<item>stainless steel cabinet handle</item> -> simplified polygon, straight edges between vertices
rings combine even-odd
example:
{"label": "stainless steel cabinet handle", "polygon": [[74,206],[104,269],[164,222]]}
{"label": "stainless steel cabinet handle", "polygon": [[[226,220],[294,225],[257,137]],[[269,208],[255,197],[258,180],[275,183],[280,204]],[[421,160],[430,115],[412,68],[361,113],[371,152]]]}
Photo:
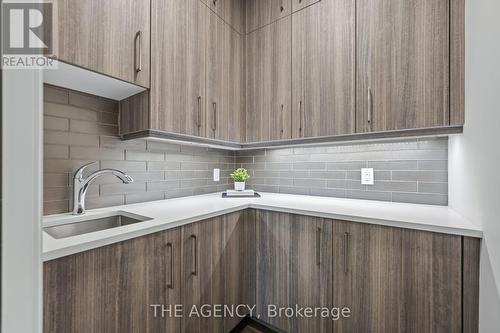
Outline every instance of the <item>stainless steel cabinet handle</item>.
{"label": "stainless steel cabinet handle", "polygon": [[285,105],[281,104],[281,128],[280,132],[281,136],[283,136],[284,130],[284,106]]}
{"label": "stainless steel cabinet handle", "polygon": [[168,242],[166,246],[167,246],[167,249],[169,249],[171,261],[170,262],[170,280],[168,286],[167,284],[167,288],[172,289],[174,289],[174,254],[173,247],[172,243]]}
{"label": "stainless steel cabinet handle", "polygon": [[348,260],[349,242],[349,233],[345,231],[343,240],[344,252],[344,273],[348,273]]}
{"label": "stainless steel cabinet handle", "polygon": [[217,127],[217,103],[215,102],[213,102],[213,109],[212,130],[215,131]]}
{"label": "stainless steel cabinet handle", "polygon": [[318,227],[316,233],[316,260],[318,267],[321,263],[321,228]]}
{"label": "stainless steel cabinet handle", "polygon": [[367,119],[367,123],[371,125],[372,121],[373,104],[372,97],[372,90],[370,86],[368,89],[368,110]]}
{"label": "stainless steel cabinet handle", "polygon": [[196,276],[197,275],[198,265],[198,253],[197,236],[195,235],[191,235],[190,237],[192,241],[192,245],[193,259],[192,261],[193,265],[191,272],[191,274]]}
{"label": "stainless steel cabinet handle", "polygon": [[197,98],[198,104],[197,123],[197,127],[200,128],[201,128],[201,110],[202,96],[198,96]]}
{"label": "stainless steel cabinet handle", "polygon": [[[136,73],[141,72],[142,70],[142,31],[138,31],[135,36],[134,41],[135,50],[134,55],[134,66]],[[137,41],[138,43],[138,48],[137,45]]]}
{"label": "stainless steel cabinet handle", "polygon": [[300,100],[299,103],[299,133],[302,134],[303,128],[303,119],[302,104],[302,100]]}

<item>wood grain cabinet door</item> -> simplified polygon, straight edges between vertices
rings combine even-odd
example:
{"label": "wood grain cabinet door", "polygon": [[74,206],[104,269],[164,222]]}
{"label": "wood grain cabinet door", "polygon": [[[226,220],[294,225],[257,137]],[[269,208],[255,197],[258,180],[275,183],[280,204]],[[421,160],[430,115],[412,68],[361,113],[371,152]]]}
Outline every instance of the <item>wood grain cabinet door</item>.
{"label": "wood grain cabinet door", "polygon": [[151,94],[151,125],[153,129],[197,136],[205,136],[205,29],[209,9],[197,0],[152,0],[152,25]]}
{"label": "wood grain cabinet door", "polygon": [[290,15],[291,11],[292,0],[245,0],[246,24],[246,32],[249,33],[255,30],[263,27],[279,19]]}
{"label": "wood grain cabinet door", "polygon": [[214,12],[221,17],[223,16],[224,12],[224,0],[200,0],[202,1]]}
{"label": "wood grain cabinet door", "polygon": [[183,243],[182,252],[182,302],[185,314],[182,320],[182,331],[191,333],[202,332],[229,332],[242,319],[235,316],[223,318],[214,317],[200,318],[196,315],[189,317],[188,315],[194,309],[200,312],[205,309],[201,305],[218,305],[237,306],[241,304],[252,306],[255,302],[255,214],[250,211],[237,212],[187,225],[182,228],[182,239]]}
{"label": "wood grain cabinet door", "polygon": [[244,95],[245,91],[244,71],[245,69],[245,54],[244,37],[228,25],[224,23],[224,50],[223,54],[224,58],[223,63],[223,96],[224,100],[223,109],[219,112],[218,117],[220,130],[215,132],[219,134],[217,138],[235,142],[242,142],[242,133],[245,133],[244,113],[245,103]]}
{"label": "wood grain cabinet door", "polygon": [[355,132],[355,0],[327,0],[319,3],[292,14],[292,138],[298,138],[348,134]]}
{"label": "wood grain cabinet door", "polygon": [[57,0],[58,18],[58,58],[63,61],[139,85],[146,87],[150,87],[150,0]]}
{"label": "wood grain cabinet door", "polygon": [[[314,4],[322,0],[292,0],[292,8],[293,12],[295,12]],[[330,1],[332,0],[328,0],[326,1]]]}
{"label": "wood grain cabinet door", "polygon": [[371,0],[369,1],[357,1],[357,85],[356,89],[357,103],[357,132],[381,131],[442,126],[449,125],[450,50],[449,43],[450,30],[450,0]]}
{"label": "wood grain cabinet door", "polygon": [[246,61],[246,127],[246,142],[254,142],[285,139],[291,138],[291,74],[290,70],[291,64],[291,20],[290,16],[247,34]]}
{"label": "wood grain cabinet door", "polygon": [[224,97],[227,95],[224,91],[223,79],[224,73],[224,63],[225,55],[224,55],[226,32],[226,26],[223,20],[213,12],[209,11],[207,18],[206,31],[206,100],[206,137],[220,139],[224,139],[227,134],[227,119],[225,116],[225,110],[227,107]]}
{"label": "wood grain cabinet door", "polygon": [[[332,288],[333,284],[332,263],[332,236],[333,220],[297,215],[292,215],[290,258],[290,304],[297,304],[301,307],[321,308],[319,307],[332,308]],[[318,316],[310,318],[293,318],[290,322],[290,332],[309,332],[328,333],[332,332],[332,317],[322,318]]]}
{"label": "wood grain cabinet door", "polygon": [[285,307],[290,304],[289,294],[290,282],[290,255],[291,233],[291,215],[282,213],[259,210],[256,212],[257,230],[256,256],[258,258],[257,269],[257,283],[256,296],[257,312],[261,315],[260,319],[277,327],[287,332],[290,330],[290,322],[287,318],[281,317],[268,316],[268,305],[272,304],[278,306]]}
{"label": "wood grain cabinet door", "polygon": [[287,332],[331,332],[332,318],[303,318],[297,317],[287,318],[282,312],[280,316],[274,316],[274,306],[279,307],[331,307],[332,301],[332,274],[331,241],[332,221],[318,218],[266,211],[257,211],[257,290],[256,299],[258,312],[263,320]]}
{"label": "wood grain cabinet door", "polygon": [[245,34],[246,30],[245,23],[245,6],[246,0],[223,0],[223,16],[224,21],[228,23],[234,30],[241,34]]}
{"label": "wood grain cabinet door", "polygon": [[[226,215],[223,217],[224,221],[225,234],[224,239],[225,247],[222,261],[225,268],[225,287],[224,304],[230,306],[247,305],[251,307],[255,305],[256,277],[257,258],[256,255],[256,211],[252,209],[247,210]],[[236,316],[224,318],[224,332],[230,332],[243,318]],[[250,313],[246,309],[240,315]]]}
{"label": "wood grain cabinet door", "polygon": [[378,332],[382,333],[401,332],[460,332],[462,324],[461,288],[462,284],[461,271],[461,237],[457,236],[349,222],[334,223],[333,238],[334,303],[339,306],[345,306],[351,308],[351,316],[334,322],[334,332]]}
{"label": "wood grain cabinet door", "polygon": [[[182,228],[182,301],[184,312],[182,320],[182,332],[191,333],[216,333],[223,332],[223,319],[211,316],[206,318],[200,317],[203,305],[224,304],[225,267],[222,261],[224,246],[224,221],[222,217],[218,217],[187,225]],[[195,314],[190,317],[190,313]]]}
{"label": "wood grain cabinet door", "polygon": [[44,263],[44,333],[115,332],[180,332],[180,319],[167,316],[162,318],[160,307],[155,318],[153,304],[166,306],[180,304],[180,229],[175,229],[150,235],[72,255]]}

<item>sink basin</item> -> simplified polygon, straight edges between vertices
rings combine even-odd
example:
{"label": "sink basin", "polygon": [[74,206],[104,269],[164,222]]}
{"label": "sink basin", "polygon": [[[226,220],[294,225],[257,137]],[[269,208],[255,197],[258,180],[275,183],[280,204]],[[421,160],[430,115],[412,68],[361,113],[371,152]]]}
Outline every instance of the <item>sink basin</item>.
{"label": "sink basin", "polygon": [[126,215],[122,213],[111,216],[102,217],[71,223],[54,226],[46,227],[43,230],[53,237],[59,239],[98,231],[110,229],[133,224],[151,220],[151,218],[135,215]]}

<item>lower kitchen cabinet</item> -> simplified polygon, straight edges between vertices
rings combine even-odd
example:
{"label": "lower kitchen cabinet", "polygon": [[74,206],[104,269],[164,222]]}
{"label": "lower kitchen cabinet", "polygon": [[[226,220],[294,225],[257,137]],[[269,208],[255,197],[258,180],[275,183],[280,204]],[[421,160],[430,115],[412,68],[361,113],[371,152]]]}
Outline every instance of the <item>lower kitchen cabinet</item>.
{"label": "lower kitchen cabinet", "polygon": [[332,262],[331,258],[332,220],[267,211],[257,211],[257,284],[256,301],[258,313],[261,314],[261,319],[287,332],[331,332],[332,318],[301,318],[297,317],[289,318],[283,315],[274,317],[279,307],[295,307],[296,304],[303,307],[328,307],[332,305]]}
{"label": "lower kitchen cabinet", "polygon": [[[230,214],[224,216],[225,232],[225,240],[226,246],[223,256],[223,260],[225,268],[225,304],[232,306],[237,306],[242,304],[252,306],[256,304],[255,296],[255,292],[257,285],[256,273],[258,262],[256,252],[256,219],[257,211],[253,209],[248,209],[241,212]],[[224,332],[229,332],[237,325],[241,318],[229,317],[225,319],[224,328]],[[250,312],[246,309],[242,309],[247,314]]]}
{"label": "lower kitchen cabinet", "polygon": [[[201,312],[201,305],[257,306],[253,315],[260,315],[260,319],[287,332],[477,332],[479,252],[480,240],[467,237],[351,222],[262,210],[249,209],[208,219],[171,230],[163,231],[61,258],[44,263],[44,332],[190,332],[230,332],[242,318],[200,318],[189,315],[193,306]],[[350,309],[348,316],[334,320],[333,316],[305,318],[281,309],[300,307]],[[168,306],[183,305],[183,318],[161,317],[160,307],[156,319],[151,304]]]}
{"label": "lower kitchen cabinet", "polygon": [[[229,332],[242,318],[230,318],[198,317],[198,313],[207,310],[203,306],[209,305],[211,310],[213,305],[226,305],[230,308],[240,305],[254,305],[255,281],[254,275],[255,269],[255,251],[253,251],[255,242],[255,220],[253,211],[237,212],[191,224],[182,228],[182,303],[184,310],[184,316],[182,320],[182,332],[191,333],[212,333]],[[195,308],[196,314],[189,318],[188,314]],[[242,315],[249,313],[242,308],[239,312]]]}
{"label": "lower kitchen cabinet", "polygon": [[117,332],[180,332],[180,318],[154,318],[150,304],[179,304],[181,299],[180,270],[180,228],[145,236],[50,261],[44,264],[44,333]]}
{"label": "lower kitchen cabinet", "polygon": [[336,222],[333,233],[334,281],[333,298],[337,305],[348,306],[351,310],[351,318],[334,321],[334,332],[461,332],[462,324],[462,290],[471,287],[463,284],[462,277],[462,236],[451,235],[347,222]]}
{"label": "lower kitchen cabinet", "polygon": [[208,220],[196,223],[190,224],[182,228],[182,281],[183,285],[182,302],[184,309],[184,315],[182,319],[182,332],[191,333],[202,332],[222,332],[224,327],[224,323],[222,318],[205,318],[197,315],[191,316],[186,316],[193,310],[197,312],[201,311],[204,304],[224,304],[225,269],[222,261],[224,248],[224,221],[223,217],[217,217]]}

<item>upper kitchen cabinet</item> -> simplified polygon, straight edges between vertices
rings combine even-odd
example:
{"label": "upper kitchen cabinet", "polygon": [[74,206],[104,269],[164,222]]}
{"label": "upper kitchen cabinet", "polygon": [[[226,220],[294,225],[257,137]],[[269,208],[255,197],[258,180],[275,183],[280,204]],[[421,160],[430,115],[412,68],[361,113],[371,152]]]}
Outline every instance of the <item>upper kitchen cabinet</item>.
{"label": "upper kitchen cabinet", "polygon": [[254,142],[285,139],[291,138],[291,65],[291,19],[289,15],[285,18],[249,33],[246,38],[246,142]]}
{"label": "upper kitchen cabinet", "polygon": [[245,133],[244,113],[245,103],[245,83],[244,79],[245,71],[245,45],[244,37],[226,25],[225,26],[223,74],[223,79],[225,103],[225,109],[223,116],[227,118],[227,121],[220,125],[226,126],[226,136],[222,137],[226,140],[234,142],[241,142],[243,133]]}
{"label": "upper kitchen cabinet", "polygon": [[206,96],[206,137],[214,139],[239,142],[241,138],[242,119],[241,115],[244,105],[243,93],[244,57],[244,44],[243,37],[229,26],[218,16],[210,12],[208,16],[206,28],[207,37],[206,42]]}
{"label": "upper kitchen cabinet", "polygon": [[323,1],[292,14],[292,138],[327,136],[347,134],[355,132],[355,0],[329,0]]}
{"label": "upper kitchen cabinet", "polygon": [[371,0],[369,1],[357,1],[357,85],[356,89],[357,109],[357,131],[361,132],[424,128],[449,125],[450,121],[450,0]]}
{"label": "upper kitchen cabinet", "polygon": [[246,27],[246,32],[249,33],[255,30],[271,23],[281,18],[288,16],[291,12],[292,4],[291,0],[247,0],[245,3]]}
{"label": "upper kitchen cabinet", "polygon": [[152,18],[152,55],[151,64],[152,68],[151,79],[151,127],[158,130],[190,135],[205,136],[205,28],[209,9],[197,0],[178,0],[172,1],[152,0],[152,12],[156,14]]}
{"label": "upper kitchen cabinet", "polygon": [[224,21],[219,17],[210,11],[207,17],[206,32],[206,66],[207,70],[206,75],[206,116],[206,136],[210,138],[219,139],[224,139],[227,135],[227,121],[225,99],[225,94],[223,81],[224,71],[224,40],[226,33],[226,29]]}
{"label": "upper kitchen cabinet", "polygon": [[246,0],[201,0],[203,3],[221,18],[229,25],[234,29],[240,33],[245,33],[245,4]]}
{"label": "upper kitchen cabinet", "polygon": [[229,1],[233,1],[231,0],[200,0],[204,3],[214,12],[217,14],[222,17],[222,16],[224,12],[224,2]]}
{"label": "upper kitchen cabinet", "polygon": [[57,0],[58,16],[58,59],[65,62],[145,87],[150,86],[150,0]]}
{"label": "upper kitchen cabinet", "polygon": [[[464,0],[220,0],[151,0],[151,90],[121,103],[120,132],[124,139],[151,137],[216,145],[230,149],[253,148],[338,140],[434,134],[460,133],[464,120]],[[98,6],[112,8],[116,0],[106,2],[106,6],[95,0],[79,3],[62,0],[63,8],[78,7],[81,12],[100,11],[96,15],[110,21],[115,16],[102,14]],[[115,32],[110,28],[99,38],[89,38],[91,32],[82,28],[91,52],[83,53],[93,59],[103,59],[94,45]],[[145,30],[131,45],[131,60],[141,60],[133,51],[150,49],[143,46],[148,40]],[[117,61],[109,63],[121,69],[123,53],[117,52]],[[128,8],[140,0],[129,0]],[[66,35],[77,29],[72,25]],[[150,63],[142,57],[144,67]],[[123,47],[126,43],[121,42],[115,48]],[[70,50],[81,50],[85,48],[74,47]]]}
{"label": "upper kitchen cabinet", "polygon": [[[292,8],[293,12],[300,10],[318,2],[322,0],[291,0],[292,2]],[[324,0],[327,2],[333,0]]]}
{"label": "upper kitchen cabinet", "polygon": [[223,18],[225,22],[235,29],[238,33],[243,34],[245,33],[246,19],[245,14],[245,4],[246,0],[223,0]]}

